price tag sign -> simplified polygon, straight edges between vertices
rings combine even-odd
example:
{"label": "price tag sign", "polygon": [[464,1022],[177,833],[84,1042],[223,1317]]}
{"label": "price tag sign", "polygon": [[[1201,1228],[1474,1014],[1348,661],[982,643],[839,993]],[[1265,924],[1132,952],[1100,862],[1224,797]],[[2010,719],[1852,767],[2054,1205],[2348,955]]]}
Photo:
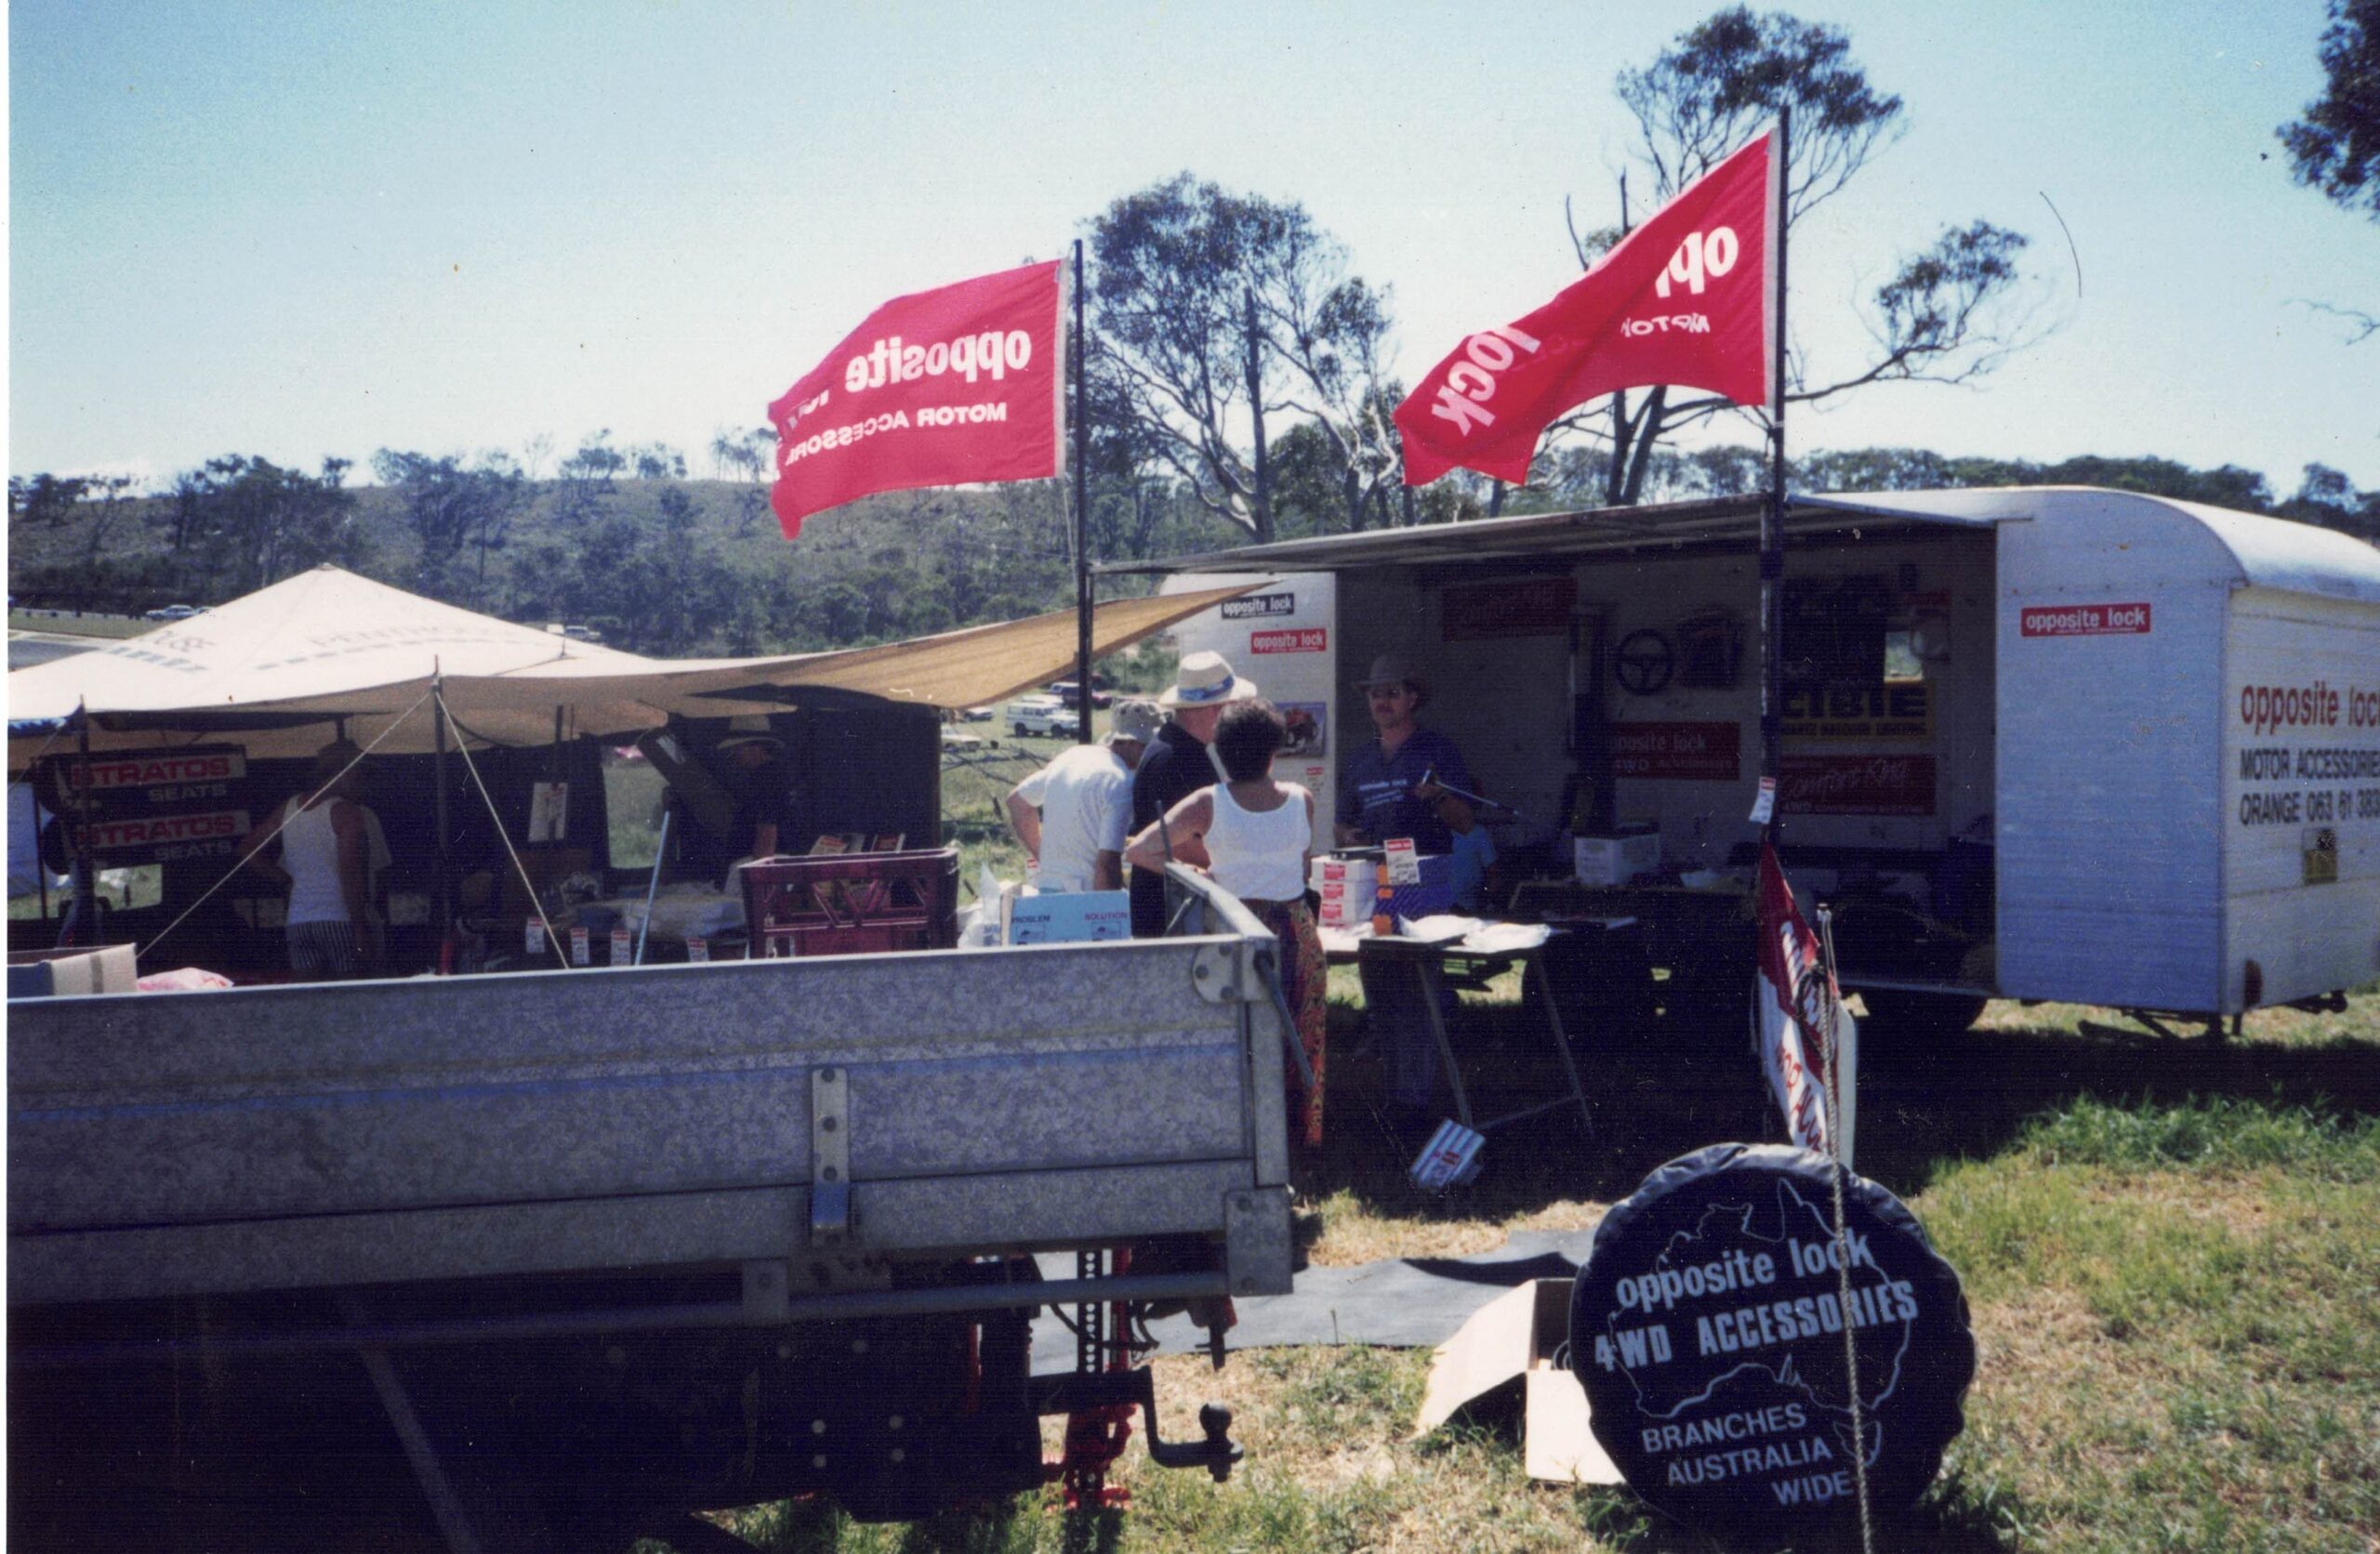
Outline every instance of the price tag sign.
{"label": "price tag sign", "polygon": [[545,950],[546,941],[543,922],[532,918],[524,924],[524,953],[533,957],[542,955]]}
{"label": "price tag sign", "polygon": [[705,963],[710,959],[707,939],[699,936],[691,936],[686,940],[687,956],[690,963]]}
{"label": "price tag sign", "polygon": [[1765,776],[1759,779],[1757,797],[1750,817],[1751,823],[1766,825],[1774,812],[1777,795],[1777,781],[1775,777]]}
{"label": "price tag sign", "polygon": [[1421,867],[1414,839],[1407,837],[1387,839],[1383,844],[1385,875],[1388,882],[1395,887],[1419,886],[1421,882]]}
{"label": "price tag sign", "polygon": [[610,946],[611,965],[625,966],[631,964],[634,955],[633,937],[627,928],[617,928],[610,934]]}
{"label": "price tag sign", "polygon": [[586,927],[574,927],[571,930],[571,958],[573,966],[583,967],[591,966],[590,942],[590,932]]}

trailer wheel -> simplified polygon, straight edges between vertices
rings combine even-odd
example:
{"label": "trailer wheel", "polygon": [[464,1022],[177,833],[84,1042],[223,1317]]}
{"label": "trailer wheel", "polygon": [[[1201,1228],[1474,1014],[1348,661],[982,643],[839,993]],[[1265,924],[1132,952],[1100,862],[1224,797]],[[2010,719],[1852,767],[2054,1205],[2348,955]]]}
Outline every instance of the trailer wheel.
{"label": "trailer wheel", "polygon": [[1980,994],[1939,994],[1879,989],[1860,991],[1869,1016],[1860,1022],[1861,1036],[1895,1046],[1950,1040],[1968,1030],[1981,1015],[1988,1000]]}

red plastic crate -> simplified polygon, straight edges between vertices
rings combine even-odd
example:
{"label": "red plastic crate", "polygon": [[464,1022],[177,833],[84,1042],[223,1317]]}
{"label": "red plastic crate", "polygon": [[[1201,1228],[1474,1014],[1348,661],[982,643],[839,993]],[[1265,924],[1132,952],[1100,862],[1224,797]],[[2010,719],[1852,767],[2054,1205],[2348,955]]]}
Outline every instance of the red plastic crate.
{"label": "red plastic crate", "polygon": [[768,958],[955,947],[957,941],[958,849],[945,849],[769,858],[741,869],[752,956]]}

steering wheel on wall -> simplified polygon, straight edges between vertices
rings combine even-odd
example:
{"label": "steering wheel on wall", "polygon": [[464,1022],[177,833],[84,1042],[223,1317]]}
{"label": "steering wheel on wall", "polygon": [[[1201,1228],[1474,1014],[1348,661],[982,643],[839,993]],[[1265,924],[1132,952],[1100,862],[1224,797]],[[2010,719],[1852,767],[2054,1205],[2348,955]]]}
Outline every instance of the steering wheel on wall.
{"label": "steering wheel on wall", "polygon": [[1620,639],[1614,653],[1614,673],[1620,686],[1632,694],[1644,697],[1659,692],[1672,681],[1676,666],[1674,649],[1667,635],[1656,629],[1646,628],[1631,632]]}

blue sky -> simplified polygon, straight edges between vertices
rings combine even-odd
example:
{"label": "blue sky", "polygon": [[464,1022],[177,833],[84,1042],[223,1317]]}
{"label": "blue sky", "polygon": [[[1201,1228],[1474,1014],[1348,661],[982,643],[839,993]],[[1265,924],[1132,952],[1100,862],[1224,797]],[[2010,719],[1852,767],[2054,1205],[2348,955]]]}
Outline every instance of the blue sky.
{"label": "blue sky", "polygon": [[[1061,252],[1088,215],[1176,170],[1305,204],[1395,300],[1401,374],[1413,380],[1468,331],[1527,312],[1573,277],[1562,201],[1605,223],[1629,129],[1609,86],[1713,7],[1699,5],[1250,5],[513,3],[336,6],[15,0],[9,7],[9,469],[128,469],[157,479],[231,451],[302,465],[392,447],[440,453],[520,447],[543,433],[565,451],[596,428],[697,453],[720,428],[746,427],[883,297]],[[2320,0],[2149,5],[1857,2],[1793,8],[1844,28],[1874,82],[1908,100],[1910,132],[1794,233],[1792,326],[1818,369],[1848,363],[1863,343],[1854,302],[1947,224],[1982,217],[2032,234],[2045,338],[1977,386],[1872,388],[1789,423],[1795,452],[1890,443],[2013,457],[2149,454],[2262,469],[2284,495],[2312,460],[2380,488],[2380,337],[2351,348],[2314,299],[2380,311],[2380,230],[2291,183],[2272,131],[2317,92]]]}

